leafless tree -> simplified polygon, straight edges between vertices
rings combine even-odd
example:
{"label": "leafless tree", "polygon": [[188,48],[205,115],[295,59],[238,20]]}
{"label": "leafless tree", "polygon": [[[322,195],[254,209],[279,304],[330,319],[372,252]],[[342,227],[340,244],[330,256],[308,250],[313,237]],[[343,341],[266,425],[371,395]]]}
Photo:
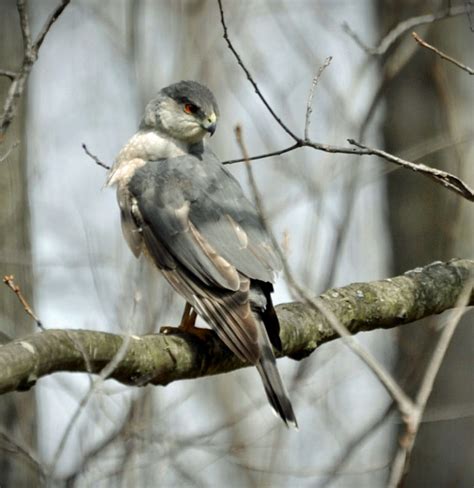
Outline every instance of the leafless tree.
{"label": "leafless tree", "polygon": [[[58,1],[56,5],[35,4],[20,0],[0,6],[2,20],[7,19],[0,51],[2,101],[0,156],[3,189],[2,268],[4,279],[0,355],[0,408],[25,411],[11,416],[0,431],[1,486],[57,482],[69,486],[109,485],[212,486],[223,481],[232,486],[402,486],[422,486],[430,464],[430,486],[473,483],[474,474],[466,461],[472,456],[473,396],[465,393],[472,367],[469,351],[474,294],[473,175],[468,163],[474,151],[469,107],[474,96],[472,85],[472,2],[401,2],[403,9],[391,9],[391,2],[365,2],[340,9],[322,2],[232,2],[228,0],[135,2]],[[284,262],[284,278],[276,292],[288,302],[277,305],[284,356],[297,361],[282,363],[300,417],[301,433],[291,433],[268,419],[266,406],[245,366],[214,337],[205,343],[185,334],[167,336],[157,333],[161,326],[177,320],[179,302],[145,264],[124,258],[116,227],[106,228],[108,202],[97,197],[103,178],[132,121],[119,123],[122,103],[139,110],[158,87],[180,78],[201,79],[216,91],[223,113],[216,143],[225,161],[246,185]],[[83,181],[74,166],[54,166],[55,156],[81,159],[89,188],[58,198],[51,187],[66,188],[68,180]],[[33,279],[28,229],[45,236],[37,237],[32,249],[74,249],[74,255],[58,250],[50,263],[38,256]],[[44,413],[38,419],[41,434],[36,441],[34,401],[23,399],[39,389],[42,404],[64,427],[56,429]],[[33,208],[34,222],[30,226],[28,201],[39,202],[46,210]],[[68,296],[67,282],[81,290],[79,302]],[[72,112],[88,120],[87,130],[69,118]],[[455,423],[457,455],[447,438]],[[35,148],[27,172],[25,143]],[[63,399],[67,411],[60,413],[51,397]],[[126,89],[135,93],[132,103],[123,101]],[[82,382],[71,381],[71,372],[82,372]],[[72,200],[82,210],[65,213]],[[43,92],[52,82],[59,87],[53,94]],[[46,194],[40,192],[42,180],[51,182]],[[98,303],[85,312],[77,303]],[[81,93],[73,92],[79,77]],[[67,312],[51,313],[58,305]],[[68,220],[81,223],[68,228]]]}

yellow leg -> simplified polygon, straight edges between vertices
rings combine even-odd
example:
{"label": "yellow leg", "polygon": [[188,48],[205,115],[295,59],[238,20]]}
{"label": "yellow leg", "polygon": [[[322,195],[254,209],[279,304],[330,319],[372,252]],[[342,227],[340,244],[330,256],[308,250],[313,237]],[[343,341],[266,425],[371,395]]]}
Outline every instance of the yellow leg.
{"label": "yellow leg", "polygon": [[190,304],[187,301],[184,310],[180,324],[178,327],[172,327],[166,326],[161,328],[160,332],[164,334],[170,334],[183,332],[197,336],[200,340],[205,340],[209,339],[212,334],[212,330],[195,327],[196,317],[197,319],[197,314]]}

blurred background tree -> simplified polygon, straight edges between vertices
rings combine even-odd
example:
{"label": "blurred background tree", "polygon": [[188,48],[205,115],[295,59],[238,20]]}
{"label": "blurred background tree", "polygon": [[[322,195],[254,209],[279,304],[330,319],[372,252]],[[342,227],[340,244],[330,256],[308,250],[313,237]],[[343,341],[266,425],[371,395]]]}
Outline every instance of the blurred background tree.
{"label": "blurred background tree", "polygon": [[[420,50],[409,34],[394,47],[399,52],[413,51],[408,55],[409,60],[387,84],[383,99],[387,107],[383,130],[386,149],[454,173],[472,182],[474,177],[472,159],[474,155],[472,127],[472,107],[474,103],[474,88],[468,75],[426,50]],[[474,478],[474,467],[470,461],[474,455],[474,422],[472,416],[464,414],[474,403],[472,351],[473,351],[472,315],[461,322],[443,364],[430,399],[429,408],[434,414],[434,420],[423,423],[414,451],[407,486],[467,486]],[[474,249],[474,210],[472,204],[447,193],[441,187],[417,179],[402,171],[396,171],[387,177],[388,218],[392,248],[392,273],[397,274],[405,270],[437,260],[447,260],[459,255],[472,256]],[[405,327],[399,333],[397,372],[408,391],[415,392],[424,373],[439,332],[438,320],[430,317],[421,327],[417,324]],[[455,53],[472,65],[474,58],[474,38],[472,20],[465,15],[438,23],[429,24],[416,29],[424,39],[446,52]],[[402,0],[379,5],[379,17],[383,32],[405,19],[424,14],[434,9],[438,11],[447,6],[446,2]],[[385,70],[393,61],[393,50],[384,61]],[[453,448],[453,443],[462,447],[458,453]]]}
{"label": "blurred background tree", "polygon": [[[29,182],[27,176],[27,136],[25,129],[27,114],[27,99],[23,98],[20,102],[18,113],[7,133],[0,141],[0,264],[2,276],[6,274],[13,274],[24,285],[23,292],[31,298],[34,290],[31,251]],[[11,393],[3,396],[0,402],[0,433],[17,440],[20,445],[36,446],[36,412],[35,391],[30,391],[25,393]],[[23,49],[17,9],[14,0],[5,0],[0,7],[0,68],[7,70],[15,70],[22,64]],[[37,483],[38,476],[20,453],[9,445],[6,439],[2,437],[0,441],[0,486],[30,486]],[[5,293],[6,289],[0,293],[0,331],[10,337],[20,337],[33,331],[34,323],[26,314],[13,293]],[[10,84],[10,78],[0,76],[0,97],[2,110]]]}

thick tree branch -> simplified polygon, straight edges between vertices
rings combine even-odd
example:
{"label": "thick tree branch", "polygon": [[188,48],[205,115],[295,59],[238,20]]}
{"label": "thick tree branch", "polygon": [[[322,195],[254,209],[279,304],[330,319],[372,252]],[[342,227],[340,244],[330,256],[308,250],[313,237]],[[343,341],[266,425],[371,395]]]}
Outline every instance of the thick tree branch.
{"label": "thick tree branch", "polygon": [[[100,373],[117,355],[125,339],[129,341],[126,352],[109,376],[123,383],[140,386],[147,384],[166,385],[173,381],[223,373],[247,366],[239,360],[216,338],[205,343],[187,334],[171,335],[157,334],[131,338],[103,332],[79,330],[48,330],[0,346],[0,393],[29,388],[42,376],[61,371]],[[393,327],[411,322],[455,307],[459,296],[474,274],[474,260],[454,260],[447,263],[436,262],[423,268],[419,268],[392,279],[368,283],[355,283],[342,288],[329,290],[320,297],[325,306],[353,333]],[[276,306],[281,325],[282,355],[300,360],[312,353],[316,347],[338,337],[323,315],[310,306],[296,302]],[[474,292],[472,292],[467,305],[474,305]]]}

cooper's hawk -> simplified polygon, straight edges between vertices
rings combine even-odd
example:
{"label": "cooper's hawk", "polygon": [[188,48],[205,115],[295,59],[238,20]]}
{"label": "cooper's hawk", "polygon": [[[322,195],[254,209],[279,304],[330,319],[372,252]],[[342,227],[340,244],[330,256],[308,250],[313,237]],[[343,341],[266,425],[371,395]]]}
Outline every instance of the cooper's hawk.
{"label": "cooper's hawk", "polygon": [[196,311],[215,331],[220,339],[241,359],[256,365],[271,406],[287,425],[297,425],[291,404],[279,374],[271,345],[281,350],[278,319],[272,305],[271,295],[275,273],[280,267],[280,263],[255,209],[244,195],[239,184],[208,147],[205,135],[214,133],[219,112],[215,98],[209,89],[195,81],[182,81],[162,89],[148,105],[138,131],[121,150],[108,176],[108,185],[117,185],[123,233],[134,255],[138,257],[142,252],[150,258],[177,292],[186,299],[187,304],[181,325],[188,332],[198,332],[194,327]]}

